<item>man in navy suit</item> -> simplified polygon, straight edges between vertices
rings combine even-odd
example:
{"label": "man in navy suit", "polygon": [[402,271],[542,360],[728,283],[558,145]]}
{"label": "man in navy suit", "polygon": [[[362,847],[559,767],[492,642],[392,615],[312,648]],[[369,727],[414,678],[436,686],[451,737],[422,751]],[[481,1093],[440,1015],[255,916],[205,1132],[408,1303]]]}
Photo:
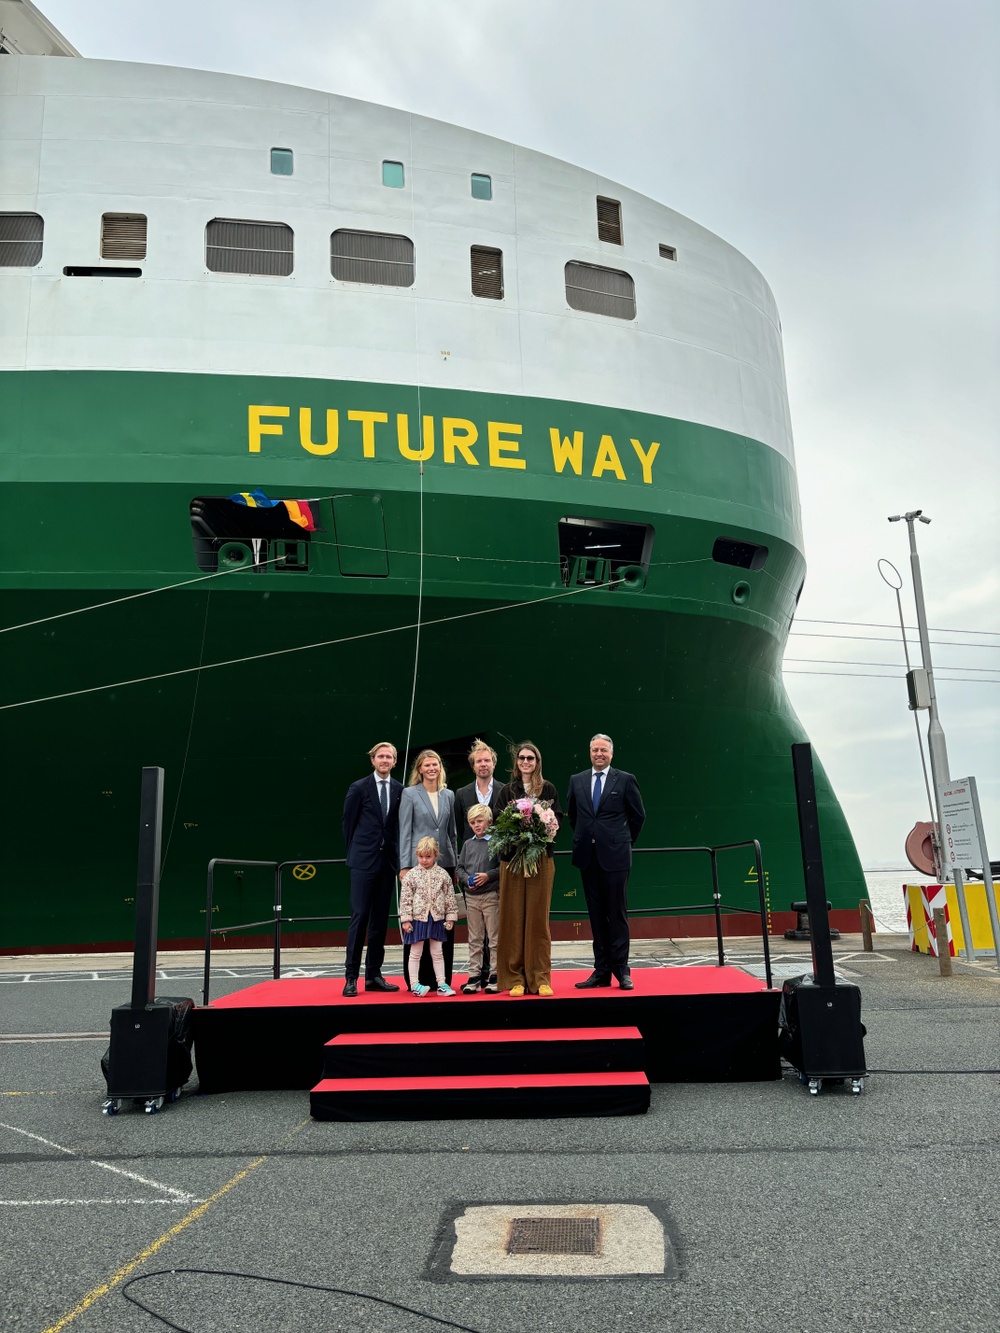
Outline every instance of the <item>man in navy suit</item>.
{"label": "man in navy suit", "polygon": [[567,806],[568,817],[574,831],[571,862],[580,869],[593,934],[594,970],[588,979],[575,984],[582,989],[610,986],[614,976],[622,990],[633,990],[628,961],[630,935],[627,911],[627,882],[632,859],[632,847],[644,824],[645,812],[635,776],[611,766],[614,746],[609,736],[597,733],[590,742],[591,767],[570,779]]}
{"label": "man in navy suit", "polygon": [[381,976],[390,905],[398,871],[398,823],[402,784],[390,776],[397,762],[397,751],[390,742],[380,742],[368,752],[374,773],[351,784],[346,795],[343,813],[343,831],[346,848],[346,861],[351,873],[351,919],[348,929],[344,997],[356,997],[362,951],[367,936],[365,991],[394,992],[398,987]]}

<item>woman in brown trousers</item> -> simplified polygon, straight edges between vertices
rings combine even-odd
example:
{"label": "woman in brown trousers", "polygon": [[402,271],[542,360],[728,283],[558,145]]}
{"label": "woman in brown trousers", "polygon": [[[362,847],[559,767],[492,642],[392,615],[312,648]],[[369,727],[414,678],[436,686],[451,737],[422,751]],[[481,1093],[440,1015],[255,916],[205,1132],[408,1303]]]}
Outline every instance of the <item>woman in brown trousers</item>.
{"label": "woman in brown trousers", "polygon": [[[553,850],[551,844],[533,876],[512,873],[507,862],[501,861],[497,969],[499,988],[515,997],[531,994],[551,997],[551,942],[549,919],[554,873]],[[559,818],[563,817],[555,786],[542,777],[542,754],[532,742],[526,741],[513,749],[511,779],[500,791],[499,808],[525,796],[548,803]]]}

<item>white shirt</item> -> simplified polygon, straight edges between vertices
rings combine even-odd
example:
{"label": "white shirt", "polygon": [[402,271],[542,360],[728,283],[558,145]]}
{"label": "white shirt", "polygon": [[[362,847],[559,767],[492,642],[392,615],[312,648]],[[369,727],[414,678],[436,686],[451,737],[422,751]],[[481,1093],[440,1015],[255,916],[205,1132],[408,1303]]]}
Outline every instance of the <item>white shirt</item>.
{"label": "white shirt", "polygon": [[476,795],[480,803],[487,806],[491,806],[492,797],[494,789],[494,780],[491,778],[487,792],[485,796],[483,796],[477,780],[474,784]]}

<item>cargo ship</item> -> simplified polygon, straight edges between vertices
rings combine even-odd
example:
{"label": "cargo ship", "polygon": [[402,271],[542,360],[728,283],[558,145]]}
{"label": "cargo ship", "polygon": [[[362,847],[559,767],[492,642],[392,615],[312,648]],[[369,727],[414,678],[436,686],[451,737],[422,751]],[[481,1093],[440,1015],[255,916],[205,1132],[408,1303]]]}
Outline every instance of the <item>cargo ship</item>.
{"label": "cargo ship", "polygon": [[[778,312],[765,279],[734,247],[670,208],[590,171],[458,126],[324,92],[211,72],[97,60],[8,40],[0,62],[0,402],[0,646],[2,674],[4,952],[116,949],[132,939],[140,768],[159,764],[166,772],[160,935],[165,948],[203,937],[208,859],[300,860],[308,869],[286,882],[285,913],[338,918],[348,910],[346,872],[313,862],[343,855],[339,823],[344,790],[368,768],[367,748],[387,738],[403,749],[440,751],[452,784],[470,780],[465,757],[474,736],[490,741],[506,766],[507,743],[533,739],[558,790],[586,764],[593,732],[614,737],[615,763],[637,774],[649,813],[641,842],[649,847],[710,846],[759,839],[773,928],[791,924],[790,903],[804,892],[789,745],[806,737],[783,689],[780,660],[806,574]],[[706,857],[663,853],[637,857],[629,890],[636,934],[710,934],[711,880]],[[819,764],[820,815],[833,924],[854,927],[865,882],[847,824]],[[267,871],[226,867],[217,878],[213,918],[224,926],[269,917],[273,890]],[[719,859],[730,932],[759,930],[754,860],[745,847]],[[567,859],[558,863],[554,934],[587,937],[583,892]],[[334,941],[341,922],[289,926],[290,940]]]}

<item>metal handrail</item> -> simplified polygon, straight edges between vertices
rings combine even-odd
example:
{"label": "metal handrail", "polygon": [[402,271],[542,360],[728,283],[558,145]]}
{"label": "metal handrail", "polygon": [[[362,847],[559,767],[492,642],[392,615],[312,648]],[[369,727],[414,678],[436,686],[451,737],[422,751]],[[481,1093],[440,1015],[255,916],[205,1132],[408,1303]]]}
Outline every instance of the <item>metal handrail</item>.
{"label": "metal handrail", "polygon": [[[209,861],[207,883],[205,958],[203,989],[203,1005],[209,1004],[212,936],[266,926],[273,926],[272,974],[275,981],[281,976],[281,941],[283,924],[344,921],[351,919],[343,914],[299,917],[282,916],[282,875],[287,868],[298,865],[346,865],[346,858],[304,858],[300,857],[279,862],[222,858],[214,858]],[[722,914],[746,913],[751,909],[728,906],[722,903],[719,885],[717,857],[720,852],[752,847],[754,851],[766,985],[771,990],[773,983],[767,926],[767,912],[760,842],[754,839],[715,846],[632,848],[633,855],[675,853],[703,853],[710,856],[714,889],[711,904],[628,910],[627,916],[656,916],[691,912],[698,913],[711,911],[715,916],[718,963],[720,967],[726,965],[722,929]],[[274,872],[274,916],[269,919],[232,926],[212,927],[215,867],[219,865],[271,868]],[[579,910],[550,911],[552,917],[581,917]],[[554,856],[573,855],[570,849],[554,850]]]}

